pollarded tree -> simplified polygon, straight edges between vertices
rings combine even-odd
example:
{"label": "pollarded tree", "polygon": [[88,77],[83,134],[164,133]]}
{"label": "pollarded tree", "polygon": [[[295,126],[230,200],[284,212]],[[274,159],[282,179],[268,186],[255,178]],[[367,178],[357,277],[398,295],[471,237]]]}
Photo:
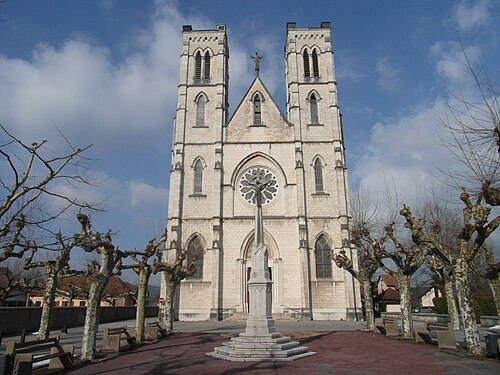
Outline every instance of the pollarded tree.
{"label": "pollarded tree", "polygon": [[168,270],[168,265],[160,261],[160,252],[166,241],[166,231],[163,236],[157,241],[155,240],[151,240],[143,251],[131,251],[130,254],[134,264],[122,265],[122,269],[131,269],[138,274],[138,290],[137,299],[136,322],[136,337],[139,342],[144,341],[145,314],[146,298],[150,276],[164,270]]}
{"label": "pollarded tree", "polygon": [[489,220],[491,208],[483,204],[483,195],[480,193],[473,199],[464,189],[460,197],[464,205],[462,216],[461,229],[457,237],[457,247],[456,252],[449,251],[448,243],[444,244],[440,239],[438,232],[430,232],[426,230],[425,219],[415,219],[409,207],[405,207],[401,210],[401,214],[406,220],[405,226],[411,230],[413,240],[417,246],[424,247],[428,249],[452,270],[459,302],[459,306],[463,321],[467,348],[470,354],[481,355],[482,351],[479,334],[476,323],[476,318],[473,306],[468,278],[471,269],[470,265],[478,255],[486,240],[500,224],[500,215]]}
{"label": "pollarded tree", "polygon": [[363,285],[364,293],[364,304],[366,319],[366,328],[372,332],[375,328],[374,305],[373,301],[372,278],[380,266],[374,256],[371,246],[370,244],[362,242],[361,237],[352,232],[352,243],[356,246],[358,253],[358,267],[355,268],[351,260],[346,254],[345,250],[341,250],[338,255],[332,254],[332,257],[338,267],[346,270]]}
{"label": "pollarded tree", "polygon": [[[33,261],[34,254],[40,249],[34,244],[30,246],[32,250],[31,254],[26,258],[24,267],[27,269],[40,268],[45,269],[46,275],[46,281],[43,300],[41,319],[37,337],[39,340],[49,338],[51,325],[51,319],[58,285],[63,275],[70,276],[69,263],[70,255],[71,251],[74,246],[73,239],[64,239],[61,232],[56,233],[56,241],[52,244],[48,244],[44,245],[43,250],[49,252],[54,252],[58,255],[53,259],[49,259],[45,261]],[[50,256],[50,254],[45,255]]]}
{"label": "pollarded tree", "polygon": [[352,193],[350,202],[352,219],[351,224],[351,243],[356,247],[358,262],[356,266],[343,250],[336,255],[333,251],[330,255],[338,267],[346,270],[363,285],[364,291],[364,304],[367,330],[375,330],[375,323],[372,284],[371,280],[379,267],[373,248],[370,243],[363,241],[363,237],[374,229],[378,213],[378,205],[373,203],[362,188],[358,187],[357,191]]}
{"label": "pollarded tree", "polygon": [[[2,199],[0,206],[0,263],[10,257],[22,258],[25,253],[30,250],[26,233],[28,230],[31,241],[35,232],[41,235],[48,232],[51,238],[53,234],[50,229],[50,223],[58,218],[72,207],[96,209],[95,205],[77,197],[73,197],[62,193],[58,188],[59,184],[70,185],[76,188],[91,184],[92,178],[86,164],[90,160],[83,155],[91,146],[76,149],[66,140],[69,151],[55,156],[47,149],[47,141],[37,142],[27,144],[10,133],[4,126],[0,125],[0,161],[2,168],[0,175],[0,187]],[[49,204],[53,207],[59,207],[59,210],[48,209]]]}
{"label": "pollarded tree", "polygon": [[81,360],[91,360],[94,356],[96,349],[96,340],[99,322],[98,320],[100,305],[106,286],[111,276],[116,275],[120,273],[123,258],[127,257],[129,254],[118,249],[113,243],[110,231],[105,234],[92,231],[90,217],[84,214],[78,213],[77,218],[81,225],[82,231],[75,235],[75,244],[88,253],[97,253],[100,257],[100,265],[95,263],[90,276],[92,280],[89,291],[89,296],[84,327],[81,354]]}
{"label": "pollarded tree", "polygon": [[495,262],[493,251],[492,247],[485,245],[482,249],[484,253],[484,263],[478,266],[474,264],[471,265],[475,273],[485,279],[488,283],[492,293],[494,299],[497,312],[500,312],[500,262]]}
{"label": "pollarded tree", "polygon": [[[434,237],[442,244],[442,248],[448,253],[450,258],[456,256],[458,251],[457,239],[461,229],[461,219],[460,211],[450,208],[447,202],[447,197],[431,189],[430,191],[426,191],[423,198],[419,204],[418,214],[425,219],[424,225],[426,233],[433,233]],[[456,301],[456,297],[454,275],[449,265],[433,254],[429,254],[426,260],[427,264],[434,273],[435,277],[443,287],[446,297],[450,320],[453,324],[455,330],[459,330],[460,326]]]}
{"label": "pollarded tree", "polygon": [[451,323],[453,324],[454,330],[459,330],[460,328],[459,314],[455,296],[456,296],[455,291],[453,273],[449,266],[433,254],[430,254],[425,261],[433,273],[434,279],[443,287],[447,303],[447,308]]}
{"label": "pollarded tree", "polygon": [[169,249],[164,252],[163,260],[164,268],[162,269],[165,286],[165,291],[164,320],[166,324],[166,329],[168,333],[173,333],[174,311],[174,299],[176,290],[182,280],[191,275],[196,271],[196,265],[197,257],[195,256],[189,259],[189,263],[187,262],[186,257],[187,253],[185,250],[177,249]]}
{"label": "pollarded tree", "polygon": [[[403,336],[408,338],[413,337],[411,303],[410,284],[411,278],[420,267],[424,261],[427,253],[424,248],[409,244],[399,239],[395,229],[395,224],[391,223],[384,228],[385,235],[377,239],[372,238],[369,234],[362,239],[369,242],[374,249],[375,256],[379,262],[379,266],[388,274],[394,277],[398,280],[399,285],[402,327]],[[383,262],[383,259],[389,259],[394,263],[396,270],[393,269]]]}

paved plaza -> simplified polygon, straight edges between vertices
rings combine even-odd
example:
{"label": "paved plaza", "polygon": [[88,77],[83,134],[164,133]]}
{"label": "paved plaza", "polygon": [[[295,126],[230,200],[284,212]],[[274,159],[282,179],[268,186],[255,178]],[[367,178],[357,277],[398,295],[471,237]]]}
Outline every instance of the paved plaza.
{"label": "paved plaza", "polygon": [[[465,352],[439,351],[435,346],[424,344],[416,344],[411,340],[400,340],[388,338],[382,335],[363,331],[364,324],[355,322],[340,322],[314,321],[310,322],[276,321],[277,328],[283,334],[291,336],[318,354],[291,362],[229,362],[204,355],[234,335],[244,330],[245,321],[236,322],[177,322],[175,328],[179,333],[155,343],[143,345],[101,362],[78,366],[68,373],[75,374],[205,374],[299,374],[316,375],[341,374],[500,374],[500,362],[496,360],[470,358]],[[75,344],[77,354],[79,354],[82,328],[73,328],[66,334],[61,334],[62,342]],[[101,340],[103,327],[128,325],[131,329],[135,321],[101,324],[99,338]],[[3,349],[6,343],[15,338],[4,338]]]}

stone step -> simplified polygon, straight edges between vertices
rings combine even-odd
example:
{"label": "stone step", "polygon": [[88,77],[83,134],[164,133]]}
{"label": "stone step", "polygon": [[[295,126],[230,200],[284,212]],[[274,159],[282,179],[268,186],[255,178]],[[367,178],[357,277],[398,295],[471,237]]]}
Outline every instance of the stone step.
{"label": "stone step", "polygon": [[224,347],[218,347],[214,348],[214,352],[222,356],[225,356],[233,358],[276,358],[276,359],[292,357],[298,355],[308,352],[308,348],[301,346],[295,348],[287,350],[266,350],[262,349],[254,350],[234,350],[230,348]]}
{"label": "stone step", "polygon": [[292,340],[290,339],[292,338],[285,336],[280,336],[279,333],[274,333],[267,336],[256,336],[246,335],[245,333],[241,333],[239,336],[235,337],[232,338],[233,341],[241,342],[245,342],[268,343],[285,343]]}
{"label": "stone step", "polygon": [[241,342],[230,341],[222,343],[224,347],[236,350],[268,350],[272,351],[281,350],[289,350],[296,347],[300,345],[298,342],[292,341],[280,344],[269,343],[267,344],[251,342]]}

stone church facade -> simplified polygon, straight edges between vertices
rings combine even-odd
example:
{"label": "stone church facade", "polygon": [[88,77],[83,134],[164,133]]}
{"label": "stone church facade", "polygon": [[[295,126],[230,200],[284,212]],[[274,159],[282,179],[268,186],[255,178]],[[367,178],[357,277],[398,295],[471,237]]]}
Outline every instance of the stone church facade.
{"label": "stone church facade", "polygon": [[229,52],[225,25],[219,25],[213,30],[194,30],[188,25],[183,27],[178,103],[173,129],[172,161],[170,179],[167,253],[187,249],[189,258],[196,256],[196,272],[181,283],[176,300],[176,314],[180,320],[226,319],[232,315],[240,317],[249,312],[247,283],[250,273],[250,260],[255,228],[255,196],[248,183],[258,173],[270,180],[263,197],[264,241],[269,252],[269,268],[273,284],[272,290],[273,316],[320,320],[353,319],[361,310],[359,284],[345,271],[337,267],[327,254],[343,250],[355,257],[349,245],[348,216],[348,188],[341,120],[334,69],[330,24],[324,21],[319,28],[298,28],[295,23],[287,23],[285,53],[286,115],[279,109],[258,73],[259,56],[254,56],[256,76],[230,118],[228,111],[228,74]]}

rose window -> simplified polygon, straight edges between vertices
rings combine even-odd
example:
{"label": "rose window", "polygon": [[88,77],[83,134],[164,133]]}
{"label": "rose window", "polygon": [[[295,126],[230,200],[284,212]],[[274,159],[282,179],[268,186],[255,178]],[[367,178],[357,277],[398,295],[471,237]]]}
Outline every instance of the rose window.
{"label": "rose window", "polygon": [[255,191],[253,186],[255,181],[259,181],[261,185],[266,185],[262,191],[262,205],[268,204],[275,199],[278,193],[278,181],[275,175],[270,170],[263,168],[254,168],[245,172],[240,179],[239,188],[241,196],[250,204],[255,204],[256,200]]}

